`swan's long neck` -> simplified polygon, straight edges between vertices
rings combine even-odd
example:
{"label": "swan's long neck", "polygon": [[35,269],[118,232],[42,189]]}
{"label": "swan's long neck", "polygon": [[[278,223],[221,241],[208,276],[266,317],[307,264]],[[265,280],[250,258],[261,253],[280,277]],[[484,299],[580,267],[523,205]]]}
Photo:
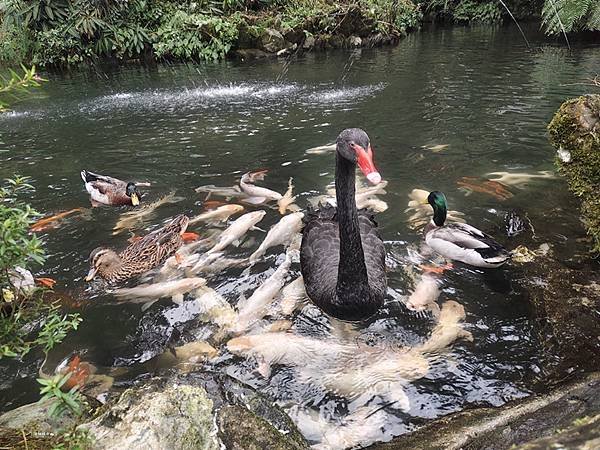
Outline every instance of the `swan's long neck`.
{"label": "swan's long neck", "polygon": [[336,151],[336,177],[335,181],[336,187],[337,213],[339,226],[340,254],[336,292],[337,296],[342,300],[346,298],[359,296],[366,301],[370,294],[367,272],[360,233],[358,215],[355,200],[355,175],[356,165],[341,157]]}

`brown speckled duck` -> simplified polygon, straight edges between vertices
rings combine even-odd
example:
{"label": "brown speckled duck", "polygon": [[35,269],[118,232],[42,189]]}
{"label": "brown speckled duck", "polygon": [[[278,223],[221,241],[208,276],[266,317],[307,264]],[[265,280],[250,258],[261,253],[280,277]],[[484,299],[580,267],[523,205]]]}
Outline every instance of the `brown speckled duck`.
{"label": "brown speckled duck", "polygon": [[185,232],[190,219],[184,215],[179,215],[162,228],[152,232],[131,244],[119,254],[108,248],[97,248],[91,252],[89,259],[92,267],[84,280],[91,281],[97,274],[109,282],[118,282],[126,280],[155,268],[176,252],[184,243],[182,236]]}
{"label": "brown speckled duck", "polygon": [[81,177],[85,183],[85,187],[90,196],[93,203],[116,206],[128,205],[137,206],[140,204],[140,194],[135,183],[131,182],[126,182],[109,176],[105,176],[84,170],[81,173]]}

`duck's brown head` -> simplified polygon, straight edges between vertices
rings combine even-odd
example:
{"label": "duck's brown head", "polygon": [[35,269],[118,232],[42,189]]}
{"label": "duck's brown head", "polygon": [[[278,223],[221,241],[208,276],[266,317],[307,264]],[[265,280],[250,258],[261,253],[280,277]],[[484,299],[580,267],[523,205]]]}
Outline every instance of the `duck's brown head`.
{"label": "duck's brown head", "polygon": [[104,278],[110,278],[110,275],[120,268],[122,261],[118,254],[111,249],[101,248],[96,248],[91,253],[89,259],[91,268],[86,277],[85,276],[85,281],[90,281],[98,274]]}

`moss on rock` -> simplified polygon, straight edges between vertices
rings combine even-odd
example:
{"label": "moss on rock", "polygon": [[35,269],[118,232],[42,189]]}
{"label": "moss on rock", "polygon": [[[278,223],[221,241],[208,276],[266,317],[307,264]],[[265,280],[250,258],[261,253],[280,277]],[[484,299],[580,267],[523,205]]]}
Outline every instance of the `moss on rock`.
{"label": "moss on rock", "polygon": [[265,449],[274,450],[295,450],[308,449],[308,445],[302,440],[295,440],[280,432],[268,422],[242,406],[234,405],[228,405],[220,409],[217,415],[217,419],[219,428],[219,435],[228,450],[261,450]]}
{"label": "moss on rock", "polygon": [[570,190],[581,199],[581,208],[582,218],[589,234],[593,239],[593,250],[600,253],[600,102],[600,95],[588,95],[564,102],[548,126],[551,142],[557,149],[570,155],[566,159],[557,157],[556,162],[560,173],[566,177]]}
{"label": "moss on rock", "polygon": [[207,396],[206,391],[201,387],[173,384],[163,388],[152,383],[141,388],[128,390],[123,393],[116,404],[112,406],[93,421],[80,426],[80,429],[87,431],[93,442],[93,448],[122,448],[146,450],[152,448],[217,450],[219,446],[212,414],[213,403]]}

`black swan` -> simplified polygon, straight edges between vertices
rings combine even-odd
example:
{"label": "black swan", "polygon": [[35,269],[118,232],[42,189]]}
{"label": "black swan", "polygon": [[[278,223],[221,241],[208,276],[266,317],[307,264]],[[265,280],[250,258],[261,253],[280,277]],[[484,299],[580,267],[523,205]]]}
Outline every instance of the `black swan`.
{"label": "black swan", "polygon": [[385,272],[385,251],[383,242],[377,231],[377,225],[372,215],[365,210],[358,211],[355,202],[355,175],[357,163],[363,173],[371,183],[377,184],[382,180],[373,163],[373,154],[368,136],[362,129],[352,128],[341,132],[336,141],[336,168],[335,177],[337,208],[325,205],[316,211],[308,211],[303,232],[300,257],[301,269],[308,297],[327,314],[339,319],[353,321],[362,320],[372,315],[382,306],[387,288],[387,282]]}

